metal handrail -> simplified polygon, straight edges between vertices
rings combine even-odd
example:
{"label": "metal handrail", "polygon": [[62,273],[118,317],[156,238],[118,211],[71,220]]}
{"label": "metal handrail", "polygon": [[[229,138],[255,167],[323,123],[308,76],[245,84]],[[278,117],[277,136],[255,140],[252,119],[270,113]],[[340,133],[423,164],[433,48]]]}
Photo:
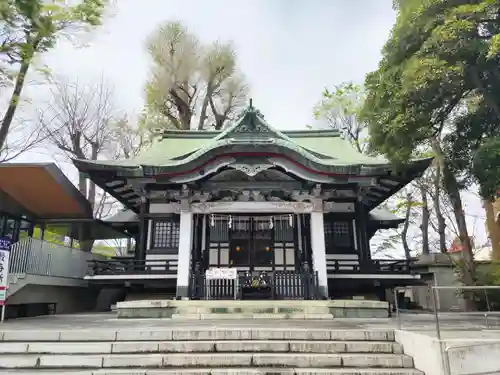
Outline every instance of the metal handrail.
{"label": "metal handrail", "polygon": [[[449,351],[445,346],[445,342],[442,338],[438,304],[437,290],[443,289],[454,290],[484,290],[486,295],[486,290],[500,290],[500,286],[489,286],[430,286],[432,294],[433,308],[436,330],[436,337],[439,344],[443,367],[444,367],[445,375],[451,375],[451,370],[449,356],[448,357]],[[460,312],[461,315],[484,315],[486,326],[489,327],[488,315],[500,315],[500,312],[489,311],[489,300],[486,298],[488,308],[488,312]],[[394,288],[394,297],[397,319],[397,324],[398,330],[401,330],[401,316],[398,301],[397,291],[406,288],[402,287]],[[469,344],[470,347],[476,346],[473,344]],[[450,313],[451,314],[459,314],[457,313]],[[483,345],[487,345],[485,342]]]}
{"label": "metal handrail", "polygon": [[86,273],[87,267],[87,261],[92,257],[91,253],[48,242],[30,237],[19,241],[12,245],[10,253],[9,270],[10,274],[29,274],[34,275],[83,279]]}

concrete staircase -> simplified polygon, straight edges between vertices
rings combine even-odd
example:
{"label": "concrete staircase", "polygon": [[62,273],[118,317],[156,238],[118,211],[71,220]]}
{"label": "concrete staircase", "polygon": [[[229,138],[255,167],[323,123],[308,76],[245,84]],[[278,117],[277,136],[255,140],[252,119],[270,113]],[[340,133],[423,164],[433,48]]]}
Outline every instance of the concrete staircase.
{"label": "concrete staircase", "polygon": [[413,368],[413,361],[411,357],[402,354],[402,347],[394,341],[394,332],[385,330],[340,330],[297,328],[270,328],[271,322],[268,326],[249,328],[221,328],[209,327],[169,329],[154,327],[139,328],[145,321],[138,321],[135,329],[113,330],[107,329],[58,331],[54,330],[41,331],[15,330],[1,332],[0,353],[0,374],[62,374],[73,375],[123,374],[236,375],[276,375],[280,374],[315,375],[424,375]]}
{"label": "concrete staircase", "polygon": [[10,273],[8,276],[8,283],[7,296],[11,296],[15,294],[18,291],[27,284],[26,279],[26,274],[24,273]]}

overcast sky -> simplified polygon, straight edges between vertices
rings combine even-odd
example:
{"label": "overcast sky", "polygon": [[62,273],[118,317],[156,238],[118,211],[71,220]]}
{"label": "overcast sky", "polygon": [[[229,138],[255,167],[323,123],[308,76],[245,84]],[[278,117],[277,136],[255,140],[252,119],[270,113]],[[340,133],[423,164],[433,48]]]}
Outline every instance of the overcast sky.
{"label": "overcast sky", "polygon": [[[94,81],[103,76],[114,85],[118,103],[125,113],[136,114],[141,110],[144,98],[143,88],[148,72],[149,63],[143,42],[159,23],[169,20],[180,20],[204,41],[231,40],[235,43],[240,67],[249,82],[254,105],[260,109],[270,124],[279,129],[302,129],[313,122],[312,109],[324,88],[346,81],[363,82],[365,74],[376,69],[380,56],[380,51],[389,34],[395,19],[390,0],[225,0],[117,0],[115,15],[93,39],[89,48],[77,48],[66,42],[59,44],[57,48],[43,58],[55,74],[82,81]],[[47,161],[52,159],[49,151],[24,154],[23,161]],[[36,88],[29,88],[30,95],[37,101]],[[62,166],[69,175],[73,174],[68,166]]]}
{"label": "overcast sky", "polygon": [[147,76],[149,62],[144,47],[145,38],[153,31],[158,24],[167,20],[180,20],[204,41],[231,40],[236,44],[239,64],[249,82],[254,103],[274,126],[282,129],[293,128],[302,128],[311,121],[312,108],[324,87],[350,80],[362,82],[366,73],[376,68],[380,56],[379,52],[395,19],[390,0],[234,0],[119,0],[116,14],[93,41],[91,47],[77,50],[65,42],[45,59],[55,73],[62,74],[80,79],[98,77],[102,74],[114,83],[120,103],[126,111],[140,111],[143,100],[143,86]]}
{"label": "overcast sky", "polygon": [[[254,105],[260,109],[270,124],[279,129],[302,129],[313,122],[312,108],[320,98],[323,89],[345,81],[363,82],[366,73],[376,69],[380,56],[380,51],[395,20],[395,15],[391,6],[393,0],[214,0],[115,0],[117,4],[113,17],[105,22],[104,27],[92,37],[90,47],[78,48],[65,40],[41,59],[58,76],[63,76],[70,80],[98,82],[102,76],[115,87],[117,105],[130,115],[139,114],[144,101],[143,88],[148,75],[150,61],[144,47],[145,39],[161,22],[178,19],[199,36],[202,41],[232,40],[236,46],[239,64],[249,83]],[[44,88],[31,86],[26,91],[35,106],[43,107]],[[47,149],[23,155],[22,160],[51,160],[52,156]]]}

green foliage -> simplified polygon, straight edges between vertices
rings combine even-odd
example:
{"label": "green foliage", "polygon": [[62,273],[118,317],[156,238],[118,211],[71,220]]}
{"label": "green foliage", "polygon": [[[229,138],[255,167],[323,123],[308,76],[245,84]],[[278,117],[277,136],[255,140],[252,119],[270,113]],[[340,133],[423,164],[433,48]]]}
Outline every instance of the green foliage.
{"label": "green foliage", "polygon": [[[475,294],[476,305],[478,309],[483,311],[487,310],[496,311],[500,311],[500,289],[491,289],[482,291],[478,290]],[[478,285],[493,286],[500,286],[500,263],[491,263],[483,268],[478,269]]]}
{"label": "green foliage", "polygon": [[50,2],[41,0],[4,0],[0,9],[0,26],[6,41],[0,53],[8,53],[13,62],[19,62],[31,60],[35,53],[45,52],[54,47],[58,38],[66,32],[89,26],[99,26],[107,3],[103,0],[83,0],[74,5],[67,5],[66,1],[58,0]]}
{"label": "green foliage", "polygon": [[[383,57],[378,70],[368,75],[365,84],[367,96],[361,117],[368,123],[371,145],[373,149],[385,154],[394,161],[407,161],[417,151],[428,146],[430,140],[441,135],[445,126],[450,127],[445,143],[450,160],[457,160],[456,170],[462,169],[470,173],[472,154],[484,136],[498,131],[499,119],[494,103],[500,92],[500,58],[497,53],[500,27],[498,17],[500,6],[499,1],[487,0],[464,4],[461,0],[442,1],[436,0],[397,1],[398,17],[390,38],[383,50]],[[487,115],[491,117],[484,126],[479,122]],[[476,101],[475,111],[468,107],[471,101]]]}
{"label": "green foliage", "polygon": [[[0,150],[4,149],[9,131],[18,107],[27,74],[37,54],[43,53],[53,48],[60,37],[64,36],[68,37],[78,31],[99,25],[101,21],[106,4],[106,0],[81,0],[72,5],[68,5],[66,0],[2,0],[0,7],[0,84],[5,85],[10,81],[14,81],[14,89],[0,127]],[[48,75],[46,68],[42,73]]]}
{"label": "green foliage", "polygon": [[146,103],[141,121],[146,129],[161,128],[185,130],[196,129],[201,130],[209,128],[221,129],[234,119],[242,107],[248,104],[248,87],[243,76],[237,67],[236,52],[232,43],[216,41],[209,44],[201,43],[197,36],[181,23],[176,21],[169,21],[161,24],[148,38],[146,46],[153,64],[145,89]]}
{"label": "green foliage", "polygon": [[[63,246],[67,246],[64,241],[65,235],[65,228],[62,230],[58,230],[58,228],[50,228],[44,231],[44,241],[54,244]],[[104,245],[105,244],[94,243],[92,247],[92,253],[96,254],[100,254],[106,256],[111,257],[116,255],[116,249],[110,246]],[[41,239],[41,227],[35,226],[33,233],[33,238]],[[28,238],[28,232],[24,231],[21,231],[19,237],[20,240]],[[73,248],[78,249],[81,247],[78,241],[73,241]]]}
{"label": "green foliage", "polygon": [[322,100],[314,106],[313,112],[315,119],[325,121],[331,127],[345,133],[350,141],[360,152],[364,152],[364,146],[367,140],[362,138],[363,132],[365,129],[365,124],[359,120],[359,116],[365,97],[364,91],[362,87],[351,82],[347,82],[334,86],[333,91],[326,89],[322,92]]}
{"label": "green foliage", "polygon": [[498,196],[498,191],[500,187],[500,137],[495,137],[487,140],[480,146],[475,156],[473,172],[480,185],[480,192],[483,197],[493,200]]}

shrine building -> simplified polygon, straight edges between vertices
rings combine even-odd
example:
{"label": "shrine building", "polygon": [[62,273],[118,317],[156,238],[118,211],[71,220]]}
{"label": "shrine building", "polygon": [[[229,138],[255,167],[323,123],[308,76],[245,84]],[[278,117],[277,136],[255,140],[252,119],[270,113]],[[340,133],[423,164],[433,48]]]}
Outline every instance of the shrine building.
{"label": "shrine building", "polygon": [[[127,208],[108,221],[116,228],[125,230],[137,239],[133,256],[107,261],[95,262],[93,270],[86,278],[94,283],[160,290],[173,289],[177,297],[209,298],[195,286],[207,270],[215,268],[235,268],[240,275],[268,274],[278,289],[278,279],[301,284],[306,280],[314,280],[315,298],[342,298],[363,295],[383,299],[384,289],[413,283],[420,278],[405,260],[381,260],[371,255],[370,241],[378,230],[395,228],[404,221],[378,206],[425,171],[432,159],[416,160],[397,170],[384,158],[360,154],[337,130],[321,130],[279,131],[268,124],[261,113],[250,105],[235,122],[222,131],[188,131],[166,130],[150,147],[131,159],[114,161],[74,160],[76,167]],[[304,294],[276,293],[276,298],[300,298]]]}

